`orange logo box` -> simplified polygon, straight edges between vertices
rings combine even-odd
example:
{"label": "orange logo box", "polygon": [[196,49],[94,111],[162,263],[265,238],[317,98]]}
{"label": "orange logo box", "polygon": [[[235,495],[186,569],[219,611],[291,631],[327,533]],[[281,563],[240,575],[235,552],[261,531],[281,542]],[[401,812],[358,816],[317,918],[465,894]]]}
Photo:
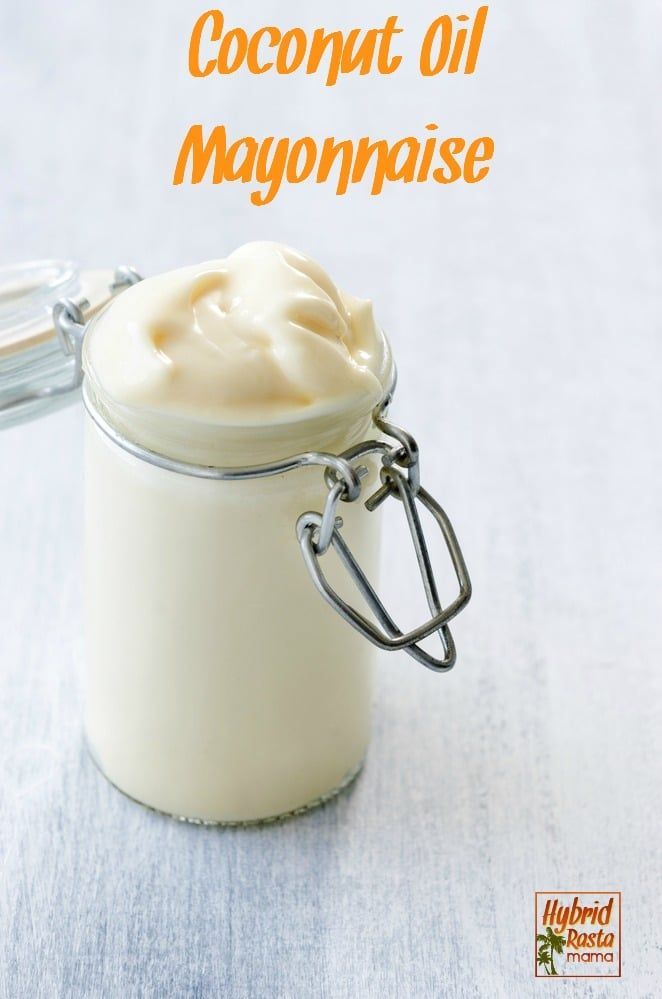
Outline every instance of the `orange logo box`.
{"label": "orange logo box", "polygon": [[598,892],[576,891],[552,891],[548,892],[535,892],[535,977],[621,977],[621,891]]}

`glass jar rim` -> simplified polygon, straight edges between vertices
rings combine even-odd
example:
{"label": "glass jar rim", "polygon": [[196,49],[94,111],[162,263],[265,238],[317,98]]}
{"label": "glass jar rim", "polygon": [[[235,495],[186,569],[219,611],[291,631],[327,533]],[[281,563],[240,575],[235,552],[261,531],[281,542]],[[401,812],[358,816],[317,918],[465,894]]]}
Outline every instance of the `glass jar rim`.
{"label": "glass jar rim", "polygon": [[168,462],[195,467],[238,468],[272,462],[303,451],[333,449],[339,442],[365,433],[373,412],[386,396],[392,396],[395,382],[395,366],[389,341],[383,330],[379,329],[383,345],[383,362],[378,376],[382,389],[379,395],[336,400],[323,407],[280,414],[245,422],[199,417],[192,414],[133,406],[118,402],[99,381],[87,360],[86,345],[94,325],[113,303],[109,302],[87,322],[83,347],[84,399],[89,415],[99,414],[104,424],[111,428],[111,437],[117,436],[136,449],[134,453],[144,451],[146,460],[156,455]]}
{"label": "glass jar rim", "polygon": [[[291,449],[273,448],[252,461],[209,462],[205,460],[186,460],[165,450],[150,447],[141,434],[136,435],[129,432],[121,419],[117,420],[117,412],[109,412],[90,378],[84,377],[82,387],[82,398],[89,419],[105,437],[135,458],[164,469],[191,476],[215,479],[240,479],[257,478],[298,467],[307,463],[296,460],[307,455],[327,454],[332,458],[338,450],[343,450],[363,439],[368,429],[372,426],[376,413],[386,414],[394,395],[397,382],[397,368],[391,362],[389,381],[379,400],[357,413],[333,428],[333,437],[322,441],[308,438],[308,444],[293,440]],[[266,427],[225,425],[214,427],[239,440],[240,449],[253,434]],[[293,426],[300,428],[310,427],[315,421],[310,418]],[[294,425],[276,424],[269,429],[275,430]],[[338,448],[338,438],[344,439],[343,448]]]}

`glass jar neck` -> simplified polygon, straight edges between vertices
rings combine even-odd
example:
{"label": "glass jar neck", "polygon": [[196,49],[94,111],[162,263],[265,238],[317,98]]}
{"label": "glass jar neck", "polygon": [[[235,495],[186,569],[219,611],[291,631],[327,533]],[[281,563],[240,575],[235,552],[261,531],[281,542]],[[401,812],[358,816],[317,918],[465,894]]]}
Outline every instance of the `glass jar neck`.
{"label": "glass jar neck", "polygon": [[124,406],[109,398],[89,376],[85,380],[86,405],[95,411],[118,433],[130,442],[155,453],[176,461],[221,468],[241,468],[273,462],[307,451],[319,451],[338,454],[359,441],[374,436],[373,421],[374,404],[372,400],[363,400],[363,405],[344,406],[308,417],[251,425],[229,425],[203,421],[184,416],[136,409]]}

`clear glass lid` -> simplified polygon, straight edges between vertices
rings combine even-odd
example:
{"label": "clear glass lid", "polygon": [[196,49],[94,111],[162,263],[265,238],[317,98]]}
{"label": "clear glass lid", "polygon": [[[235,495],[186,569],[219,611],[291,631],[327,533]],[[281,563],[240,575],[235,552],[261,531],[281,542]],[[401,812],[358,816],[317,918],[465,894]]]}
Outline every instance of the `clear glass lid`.
{"label": "clear glass lid", "polygon": [[[70,383],[74,360],[62,350],[53,325],[52,308],[59,299],[68,298],[81,308],[87,318],[108,301],[112,294],[113,270],[81,271],[75,263],[65,260],[40,260],[0,267],[0,429],[67,404],[78,397],[78,392],[46,392],[52,387],[61,389]],[[31,397],[26,401],[20,401],[26,396]]]}
{"label": "clear glass lid", "polygon": [[70,261],[44,260],[8,266],[0,268],[0,357],[54,335],[50,311],[59,297],[74,297],[80,290],[80,278],[77,266]]}

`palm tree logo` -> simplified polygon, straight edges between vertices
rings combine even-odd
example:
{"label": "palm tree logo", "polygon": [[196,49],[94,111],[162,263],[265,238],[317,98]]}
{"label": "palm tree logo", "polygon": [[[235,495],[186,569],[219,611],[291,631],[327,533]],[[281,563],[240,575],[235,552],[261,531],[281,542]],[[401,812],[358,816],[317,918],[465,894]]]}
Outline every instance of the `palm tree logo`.
{"label": "palm tree logo", "polygon": [[563,949],[566,943],[566,939],[560,935],[555,934],[550,926],[548,926],[545,934],[538,934],[536,938],[540,945],[537,952],[537,965],[545,968],[546,974],[554,976],[558,975],[554,965],[554,953],[563,954]]}

